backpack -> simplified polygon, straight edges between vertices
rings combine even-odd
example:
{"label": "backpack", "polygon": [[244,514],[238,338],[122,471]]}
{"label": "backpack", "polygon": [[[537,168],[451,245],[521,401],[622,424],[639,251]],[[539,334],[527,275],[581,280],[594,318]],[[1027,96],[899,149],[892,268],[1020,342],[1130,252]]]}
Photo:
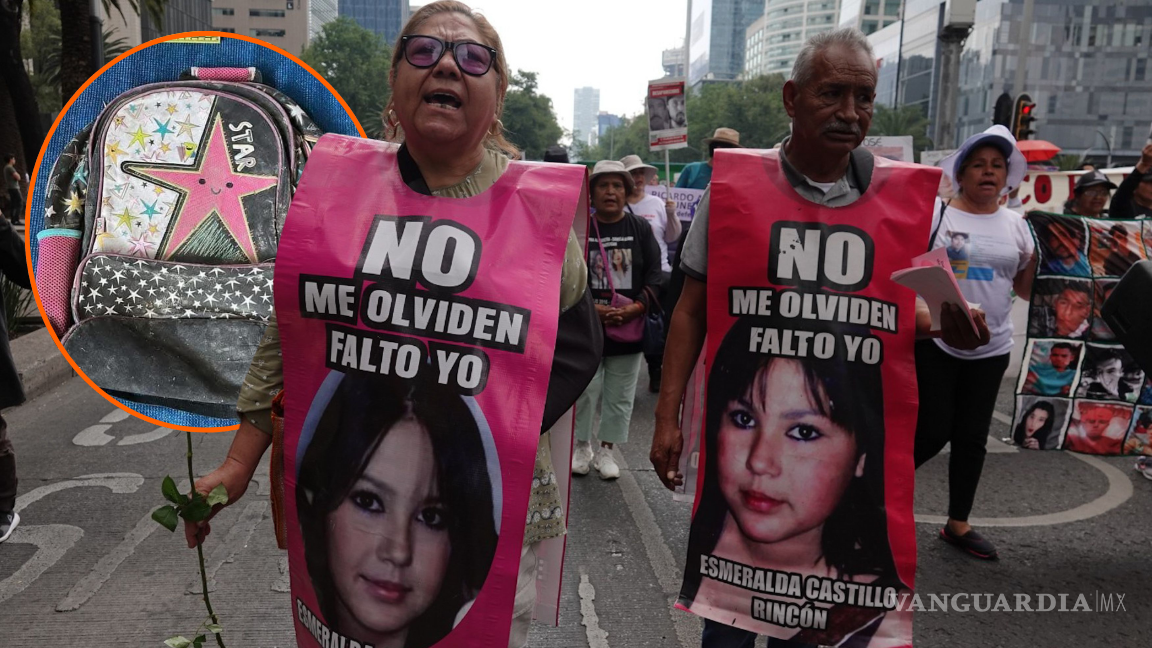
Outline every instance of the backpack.
{"label": "backpack", "polygon": [[45,315],[73,361],[94,384],[118,398],[222,418],[234,417],[236,397],[272,313],[273,262],[289,203],[306,159],[321,132],[296,102],[261,81],[255,68],[192,68],[178,81],[143,85],[119,96],[68,144],[51,171],[45,205],[45,229],[38,233],[37,285]]}

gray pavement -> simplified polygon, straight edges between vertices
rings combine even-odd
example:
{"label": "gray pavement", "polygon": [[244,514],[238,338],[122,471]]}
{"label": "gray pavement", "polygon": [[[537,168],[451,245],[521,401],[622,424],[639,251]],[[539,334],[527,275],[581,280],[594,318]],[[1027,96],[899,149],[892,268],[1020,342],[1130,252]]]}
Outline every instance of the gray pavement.
{"label": "gray pavement", "polygon": [[[11,648],[62,644],[104,647],[161,646],[165,637],[193,632],[202,619],[195,555],[182,540],[148,520],[151,509],[163,503],[159,486],[164,475],[186,480],[184,435],[125,416],[75,377],[4,413],[18,453],[22,526],[0,551],[0,646]],[[1002,559],[992,564],[971,559],[937,540],[938,523],[918,523],[919,565],[916,585],[927,606],[929,594],[1041,594],[1069,594],[1069,608],[1081,593],[1098,609],[1101,594],[1124,594],[1122,612],[925,612],[915,615],[916,646],[937,647],[1145,646],[1152,621],[1152,582],[1147,564],[1152,554],[1152,485],[1132,470],[1132,458],[1086,458],[1059,452],[1017,452],[995,440],[1008,435],[1008,425],[998,419],[975,509],[982,531],[999,546]],[[574,481],[569,519],[570,530],[559,627],[534,626],[529,645],[544,647],[698,647],[699,619],[671,608],[685,557],[690,504],[674,502],[656,479],[647,460],[655,398],[643,390],[638,395],[629,444],[621,446],[622,477],[610,483],[591,475]],[[231,648],[295,646],[283,556],[275,547],[263,470],[245,498],[216,517],[205,552],[215,580],[213,599]],[[930,461],[917,474],[916,512],[919,520],[945,513],[947,454]],[[228,433],[194,435],[196,473],[205,473],[221,461],[231,440]],[[998,411],[1011,416],[1011,381],[1002,386]]]}

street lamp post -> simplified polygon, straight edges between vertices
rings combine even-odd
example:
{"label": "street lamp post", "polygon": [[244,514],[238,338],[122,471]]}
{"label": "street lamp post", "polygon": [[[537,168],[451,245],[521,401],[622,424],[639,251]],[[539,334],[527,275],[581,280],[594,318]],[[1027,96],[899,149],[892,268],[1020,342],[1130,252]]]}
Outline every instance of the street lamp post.
{"label": "street lamp post", "polygon": [[1106,168],[1112,168],[1112,147],[1109,138],[1101,131],[1097,128],[1096,133],[1098,134],[1103,138],[1107,146],[1108,152],[1106,166]]}

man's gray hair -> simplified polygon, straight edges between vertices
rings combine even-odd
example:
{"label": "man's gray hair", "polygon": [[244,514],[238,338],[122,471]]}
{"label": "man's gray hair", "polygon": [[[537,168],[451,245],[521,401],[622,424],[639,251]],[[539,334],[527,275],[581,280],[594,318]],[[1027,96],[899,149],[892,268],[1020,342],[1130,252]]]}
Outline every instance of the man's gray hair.
{"label": "man's gray hair", "polygon": [[811,37],[807,40],[796,58],[791,75],[791,80],[798,86],[802,87],[811,81],[813,65],[818,54],[834,46],[842,46],[866,53],[871,61],[875,59],[873,49],[866,36],[859,30],[855,28],[841,28],[835,30],[819,33]]}

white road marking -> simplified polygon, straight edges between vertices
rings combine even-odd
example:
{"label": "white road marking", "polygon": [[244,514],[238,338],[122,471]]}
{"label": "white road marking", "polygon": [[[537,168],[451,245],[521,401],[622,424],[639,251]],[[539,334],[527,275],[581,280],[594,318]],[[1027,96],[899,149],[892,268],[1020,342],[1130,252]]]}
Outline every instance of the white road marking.
{"label": "white road marking", "polygon": [[[973,526],[992,527],[1024,527],[1053,525],[1081,521],[1101,515],[1123,504],[1134,494],[1131,479],[1123,472],[1096,457],[1069,452],[1067,455],[1084,462],[1103,472],[1108,480],[1109,487],[1106,493],[1097,499],[1068,510],[1049,514],[1009,518],[971,518],[970,522]],[[916,515],[914,520],[918,523],[943,524],[947,521],[946,516]]]}
{"label": "white road marking", "polygon": [[[107,445],[117,438],[106,433],[114,424],[125,420],[131,417],[129,413],[117,408],[102,418],[100,423],[89,426],[77,433],[72,441],[74,445],[85,447],[95,447]],[[121,446],[132,445],[154,441],[164,438],[175,430],[159,426],[148,432],[129,435],[120,440],[117,444]]]}
{"label": "white road marking", "polygon": [[702,622],[699,616],[676,610],[670,603],[679,595],[682,571],[677,568],[676,563],[641,489],[618,448],[613,448],[613,455],[622,472],[616,483],[620,486],[625,502],[640,533],[648,559],[665,595],[670,598],[668,612],[679,641],[681,648],[694,648],[699,645],[702,628]]}
{"label": "white road marking", "polygon": [[580,569],[580,583],[578,590],[582,622],[586,629],[586,634],[589,648],[610,648],[607,639],[608,633],[600,628],[597,614],[594,606],[595,590],[588,577],[586,570],[582,565]]}
{"label": "white road marking", "polygon": [[131,473],[104,473],[83,476],[39,487],[28,492],[18,498],[15,507],[15,511],[20,511],[46,496],[59,491],[71,488],[94,486],[108,487],[114,493],[124,494],[136,492],[144,482],[144,478],[140,475]]}
{"label": "white road marking", "polygon": [[159,426],[152,431],[125,436],[116,444],[119,446],[135,445],[137,444],[155,441],[164,438],[173,432],[173,429]]}
{"label": "white road marking", "polygon": [[278,559],[279,577],[270,588],[275,592],[284,592],[286,593],[291,591],[290,584],[290,573],[288,557],[285,554]]}
{"label": "white road marking", "polygon": [[113,550],[104,556],[83,579],[79,581],[56,607],[56,612],[66,612],[78,609],[100,590],[103,585],[126,558],[133,554],[137,546],[152,534],[160,526],[151,517],[151,511],[148,512]]}
{"label": "white road marking", "polygon": [[51,524],[46,525],[18,526],[5,544],[31,544],[37,547],[37,552],[13,574],[0,582],[0,604],[20,593],[39,578],[42,574],[50,568],[70,549],[74,546],[84,534],[81,528],[70,525]]}

